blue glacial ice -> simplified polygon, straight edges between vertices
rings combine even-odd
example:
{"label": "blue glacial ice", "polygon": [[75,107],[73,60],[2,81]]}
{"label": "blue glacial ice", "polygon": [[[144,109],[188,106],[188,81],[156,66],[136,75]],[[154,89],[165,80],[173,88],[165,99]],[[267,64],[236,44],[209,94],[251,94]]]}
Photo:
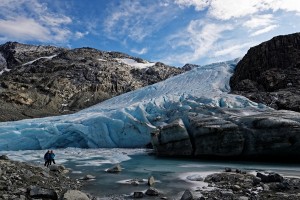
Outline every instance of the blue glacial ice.
{"label": "blue glacial ice", "polygon": [[200,67],[180,75],[168,79],[162,82],[133,91],[113,98],[76,113],[68,115],[34,119],[30,119],[13,122],[6,122],[0,123],[0,150],[32,150],[54,148],[79,147],[82,148],[106,148],[115,147],[130,148],[143,147],[150,142],[151,133],[159,126],[165,124],[172,118],[173,114],[178,112],[192,110],[198,107],[204,106],[241,109],[246,108],[265,109],[266,106],[255,103],[242,96],[229,94],[230,89],[229,80],[238,61],[237,59],[232,61],[218,63]]}

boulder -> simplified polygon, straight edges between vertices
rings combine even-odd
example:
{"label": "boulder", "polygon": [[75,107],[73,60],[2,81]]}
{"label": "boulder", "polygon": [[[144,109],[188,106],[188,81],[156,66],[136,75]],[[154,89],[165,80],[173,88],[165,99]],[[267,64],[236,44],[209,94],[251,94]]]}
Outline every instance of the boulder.
{"label": "boulder", "polygon": [[44,188],[38,187],[34,187],[36,186],[29,188],[29,194],[31,198],[33,198],[38,199],[36,198],[46,199],[57,200],[58,198],[58,196],[55,190],[51,189]]}
{"label": "boulder", "polygon": [[245,140],[244,143],[243,154],[246,156],[260,156],[264,158],[280,158],[278,157],[287,158],[294,156],[299,155],[300,149],[300,113],[289,111],[272,111],[254,115],[244,116],[238,119],[237,123],[240,127],[244,135]]}
{"label": "boulder", "polygon": [[267,175],[261,173],[257,173],[257,175],[256,176],[260,178],[262,179],[260,180],[264,183],[277,182],[283,182],[283,180],[284,180],[282,176],[276,173],[271,173]]}
{"label": "boulder", "polygon": [[107,170],[108,173],[118,173],[122,171],[122,169],[120,165],[121,164],[116,164],[116,165],[108,169]]}
{"label": "boulder", "polygon": [[86,175],[81,179],[86,180],[95,179],[97,177],[90,175]]}
{"label": "boulder", "polygon": [[161,127],[159,131],[157,132],[152,133],[152,143],[154,148],[158,154],[159,155],[170,156],[174,155],[179,156],[191,156],[193,151],[192,144],[188,133],[182,120],[181,119],[177,119],[169,124]]}
{"label": "boulder", "polygon": [[185,190],[180,200],[193,200],[193,196],[190,190]]}
{"label": "boulder", "polygon": [[50,165],[49,168],[50,171],[57,172],[61,172],[65,170],[65,167],[63,165],[59,165],[55,164],[54,165]]}
{"label": "boulder", "polygon": [[159,191],[156,189],[152,187],[151,187],[148,189],[147,190],[145,193],[146,195],[151,196],[158,196],[159,195]]}
{"label": "boulder", "polygon": [[[259,112],[248,109],[238,110],[234,109],[214,108],[210,108],[215,110],[214,113],[198,114],[186,113],[186,127],[181,120],[176,120],[169,124],[164,126],[158,131],[152,134],[152,142],[157,155],[170,156],[209,156],[236,157],[260,159],[294,159],[292,158],[300,155],[300,113],[283,110],[278,111],[268,109],[263,112]],[[240,170],[236,170],[237,173],[244,173]],[[225,170],[230,171],[230,169]]]}
{"label": "boulder", "polygon": [[84,193],[80,191],[76,190],[68,190],[63,196],[62,200],[90,200],[90,198]]}
{"label": "boulder", "polygon": [[195,156],[211,155],[220,156],[234,156],[241,155],[243,151],[244,145],[244,140],[243,133],[239,130],[239,126],[231,122],[221,118],[217,117],[191,116],[189,119],[189,130],[188,128],[190,134],[195,148],[194,151]]}
{"label": "boulder", "polygon": [[0,158],[0,160],[9,160],[8,156],[4,155],[1,155]]}
{"label": "boulder", "polygon": [[153,186],[155,184],[155,180],[153,176],[150,176],[148,179],[148,184],[149,186]]}
{"label": "boulder", "polygon": [[134,192],[133,194],[133,198],[143,198],[144,197],[144,193],[142,192]]}

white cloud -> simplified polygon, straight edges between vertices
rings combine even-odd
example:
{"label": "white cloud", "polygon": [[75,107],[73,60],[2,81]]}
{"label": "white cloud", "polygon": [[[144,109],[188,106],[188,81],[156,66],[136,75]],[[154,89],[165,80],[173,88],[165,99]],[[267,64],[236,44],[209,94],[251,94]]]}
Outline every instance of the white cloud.
{"label": "white cloud", "polygon": [[204,9],[209,6],[209,5],[211,1],[212,0],[175,0],[175,3],[182,7],[187,7],[194,6],[197,11],[200,11]]}
{"label": "white cloud", "polygon": [[256,31],[249,36],[256,36],[269,32],[278,27],[278,25],[272,25],[268,26],[262,29]]}
{"label": "white cloud", "polygon": [[271,14],[266,14],[264,15],[258,15],[253,17],[249,20],[244,23],[243,25],[248,28],[252,29],[261,27],[265,27],[275,23],[276,21],[274,20],[274,16]]}
{"label": "white cloud", "polygon": [[145,54],[149,51],[148,50],[147,48],[143,48],[139,50],[135,49],[131,49],[131,52],[136,54],[141,55]]}
{"label": "white cloud", "polygon": [[270,11],[275,12],[279,10],[290,12],[295,12],[300,13],[300,5],[299,0],[241,0],[239,1],[235,0],[176,0],[175,3],[182,7],[194,6],[196,10],[200,11],[208,8],[208,14],[213,18],[221,20],[227,20],[235,18],[238,18],[265,11]]}
{"label": "white cloud", "polygon": [[48,8],[46,3],[41,3],[37,0],[1,0],[0,5],[0,36],[7,38],[10,40],[26,41],[31,40],[36,40],[42,42],[65,42],[73,35],[66,25],[70,24],[72,23],[72,19],[64,14],[51,12]]}
{"label": "white cloud", "polygon": [[227,44],[230,43],[230,42],[226,42],[227,47],[226,47],[221,50],[215,51],[213,55],[214,57],[227,56],[232,57],[230,58],[235,58],[240,56],[244,54],[245,53],[245,49],[249,49],[250,47],[254,45],[254,43],[252,42],[247,42],[247,43],[232,45],[234,44],[234,41],[231,41],[232,44]]}
{"label": "white cloud", "polygon": [[82,38],[90,33],[88,31],[84,32],[82,32],[76,31],[74,35],[75,38],[78,39]]}
{"label": "white cloud", "polygon": [[42,26],[34,20],[20,17],[13,20],[0,20],[0,35],[8,35],[13,38],[21,38],[25,40],[31,40],[35,39],[41,41],[49,40],[47,39],[51,36],[50,32],[51,33],[48,29]]}
{"label": "white cloud", "polygon": [[193,62],[201,59],[207,56],[208,52],[211,52],[216,44],[222,37],[222,35],[225,31],[232,30],[232,26],[228,24],[224,24],[206,23],[201,20],[192,20],[186,29],[187,30],[181,30],[178,34],[171,36],[169,40],[170,44],[173,48],[188,48],[188,50],[185,50],[184,53],[178,53],[174,55],[169,56],[166,60],[169,62],[180,57],[180,61],[179,62],[183,64]]}
{"label": "white cloud", "polygon": [[107,17],[104,22],[104,29],[108,37],[112,39],[116,39],[121,40],[125,38],[129,38],[132,40],[139,42],[143,41],[145,38],[151,35],[158,30],[165,24],[169,21],[173,19],[174,14],[170,9],[169,1],[164,1],[157,4],[153,4],[146,1],[120,1],[120,4],[117,6],[112,6],[108,13]]}
{"label": "white cloud", "polygon": [[260,7],[260,6],[263,2],[263,0],[244,0],[240,1],[232,0],[221,0],[223,1],[217,0],[211,0],[211,3],[209,9],[209,15],[217,19],[224,20],[228,20],[232,18],[237,18],[253,14],[259,11]]}

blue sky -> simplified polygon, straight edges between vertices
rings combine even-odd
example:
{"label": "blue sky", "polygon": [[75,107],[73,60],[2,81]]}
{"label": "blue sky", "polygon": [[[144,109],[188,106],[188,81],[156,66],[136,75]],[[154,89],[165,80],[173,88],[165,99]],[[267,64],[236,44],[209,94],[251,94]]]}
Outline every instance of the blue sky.
{"label": "blue sky", "polygon": [[119,51],[151,61],[160,61],[170,65],[182,66],[186,63],[203,64],[227,60],[243,56],[249,48],[273,37],[279,35],[300,32],[300,0],[64,0],[0,0],[0,44],[9,41],[15,41],[32,44],[46,44],[74,48],[86,46],[109,51]]}

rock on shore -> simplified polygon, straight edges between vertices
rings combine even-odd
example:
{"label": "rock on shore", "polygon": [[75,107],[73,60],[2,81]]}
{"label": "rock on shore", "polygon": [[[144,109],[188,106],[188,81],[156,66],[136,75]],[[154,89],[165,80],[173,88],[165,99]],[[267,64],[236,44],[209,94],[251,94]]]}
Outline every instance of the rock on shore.
{"label": "rock on shore", "polygon": [[79,193],[84,196],[88,197],[76,190],[81,187],[81,183],[68,177],[64,173],[63,167],[58,167],[59,170],[51,170],[47,168],[30,165],[22,162],[13,161],[8,159],[2,156],[0,159],[0,200],[21,200],[42,199],[55,200],[60,199],[64,195],[66,196],[65,200],[74,200],[74,198],[68,198],[74,194],[74,190],[76,194]]}

